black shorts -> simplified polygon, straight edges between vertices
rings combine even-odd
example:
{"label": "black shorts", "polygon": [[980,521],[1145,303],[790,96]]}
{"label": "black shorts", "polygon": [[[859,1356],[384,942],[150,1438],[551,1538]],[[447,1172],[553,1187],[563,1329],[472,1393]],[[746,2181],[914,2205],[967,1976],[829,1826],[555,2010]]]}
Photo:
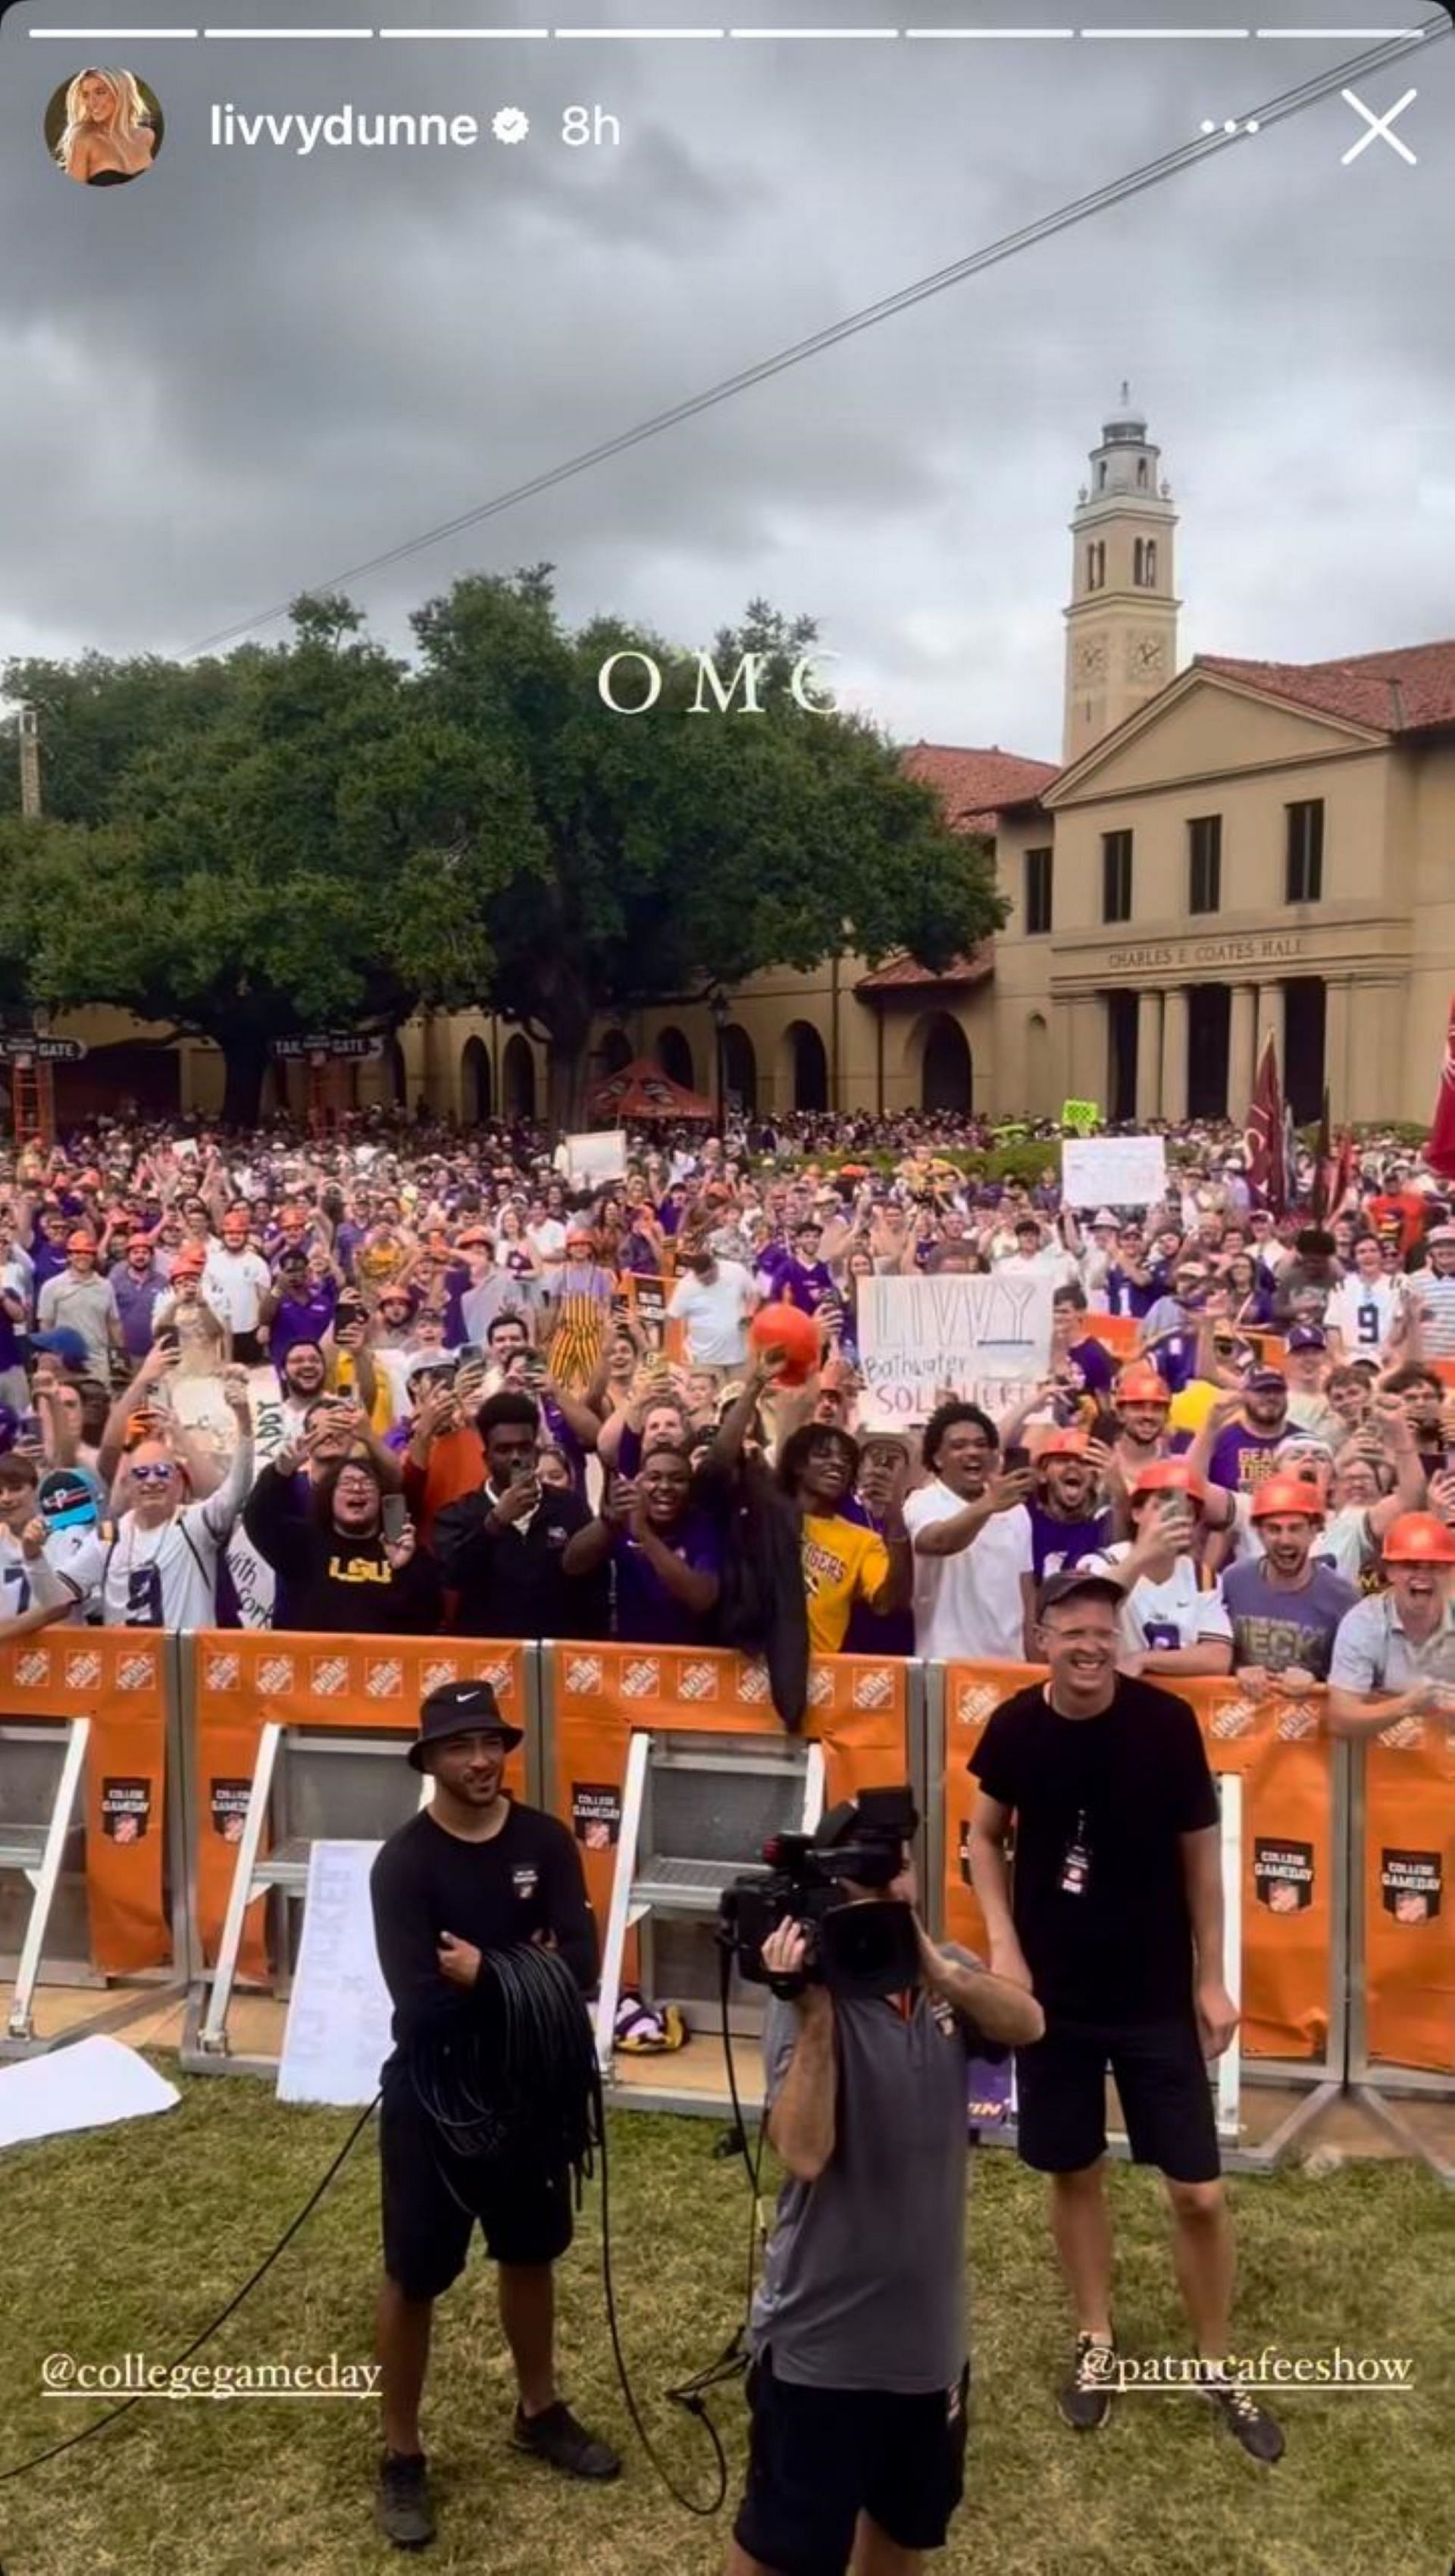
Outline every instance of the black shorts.
{"label": "black shorts", "polygon": [[489,2258],[507,2266],[547,2266],[567,2251],[573,2235],[571,2175],[534,2168],[502,2171],[459,2156],[444,2145],[435,2127],[407,2089],[385,2086],[380,2115],[382,2228],[385,2272],[408,2299],[433,2299],[448,2289],[464,2268],[474,2227],[479,2223]]}
{"label": "black shorts", "polygon": [[250,1331],[234,1331],[232,1337],[232,1358],[235,1365],[256,1366],[266,1362],[267,1354],[261,1331],[256,1328]]}
{"label": "black shorts", "polygon": [[851,2557],[858,2515],[865,2512],[900,2549],[917,2551],[941,2548],[963,2491],[968,2371],[948,2390],[916,2395],[812,2387],[775,2378],[766,2353],[748,2373],[748,2396],[752,2411],[747,2489],[733,2529],[739,2547],[780,2576],[843,2576]]}
{"label": "black shorts", "polygon": [[1019,2154],[1027,2165],[1048,2173],[1075,2172],[1095,2163],[1107,2148],[1105,2082],[1109,2067],[1121,2102],[1133,2160],[1155,2166],[1170,2179],[1186,2182],[1214,2181],[1221,2168],[1209,2072],[1195,2023],[1189,2019],[1112,2030],[1053,2023],[1039,2043],[1016,2052]]}

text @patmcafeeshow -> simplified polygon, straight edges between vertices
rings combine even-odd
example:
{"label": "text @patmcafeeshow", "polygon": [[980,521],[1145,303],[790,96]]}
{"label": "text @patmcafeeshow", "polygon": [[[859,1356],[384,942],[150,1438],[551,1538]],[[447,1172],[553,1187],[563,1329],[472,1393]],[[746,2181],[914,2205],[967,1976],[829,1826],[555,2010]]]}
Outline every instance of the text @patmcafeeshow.
{"label": "text @patmcafeeshow", "polygon": [[1411,2357],[1351,2352],[1338,2345],[1318,2353],[1293,2354],[1272,2343],[1247,2354],[1230,2353],[1222,2362],[1181,2354],[1163,2354],[1137,2358],[1095,2345],[1086,2356],[1087,2368],[1115,2393],[1164,2393],[1230,2380],[1247,2390],[1350,2390],[1367,2394],[1406,2393],[1415,2387],[1415,2364]]}
{"label": "text @patmcafeeshow", "polygon": [[40,2381],[45,2396],[67,2398],[107,2397],[226,2400],[256,2398],[362,2399],[377,2394],[381,2365],[371,2361],[353,2361],[331,2352],[321,2362],[263,2361],[230,2363],[194,2361],[178,2363],[154,2362],[144,2352],[130,2352],[105,2361],[88,2361],[68,2352],[54,2352],[44,2360]]}

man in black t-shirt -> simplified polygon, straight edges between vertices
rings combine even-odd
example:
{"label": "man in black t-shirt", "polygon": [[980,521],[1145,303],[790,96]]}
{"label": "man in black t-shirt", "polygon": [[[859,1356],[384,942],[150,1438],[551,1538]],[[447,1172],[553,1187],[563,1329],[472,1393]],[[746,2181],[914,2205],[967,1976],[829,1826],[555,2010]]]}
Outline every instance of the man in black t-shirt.
{"label": "man in black t-shirt", "polygon": [[421,2547],[434,2536],[418,2427],[434,2301],[460,2275],[477,2221],[498,2271],[499,2307],[520,2387],[512,2443],[570,2474],[599,2481],[617,2476],[621,2462],[573,2417],[558,2395],[554,2377],[552,2265],[572,2242],[571,2174],[461,2155],[426,2108],[416,2077],[425,2063],[437,2066],[454,2031],[466,2036],[479,2007],[475,1990],[484,1953],[530,1943],[557,1951],[584,1993],[598,1973],[596,1933],[576,1844],[563,1824],[502,1792],[503,1763],[522,1733],[503,1719],[488,1680],[442,1683],[422,1702],[420,1735],[407,1758],[434,1779],[433,1801],[383,1844],[370,1877],[379,1962],[393,2002],[393,2051],[383,2070],[380,2136],[385,2275],[377,2314],[386,2444],[375,2511],[379,2527],[399,2547]]}
{"label": "man in black t-shirt", "polygon": [[[1019,1691],[992,1715],[970,1766],[981,1784],[969,1840],[972,1874],[990,1933],[992,1970],[1031,1988],[1047,2014],[1045,2038],[1017,2055],[1021,2160],[1051,2176],[1053,2233],[1077,2316],[1076,2360],[1059,2409],[1076,2430],[1105,2423],[1117,2369],[1110,2314],[1111,2238],[1103,2191],[1106,2073],[1114,2075],[1134,2159],[1160,2168],[1170,2203],[1177,2275],[1202,2364],[1196,2382],[1252,2458],[1272,2463],[1284,2449],[1280,2427],[1227,2372],[1234,2251],[1205,2061],[1229,2046],[1239,2017],[1222,1981],[1223,1918],[1217,1798],[1196,1718],[1186,1702],[1142,1680],[1117,1674],[1119,1588],[1102,1574],[1066,1572],[1042,1584],[1037,1610],[1049,1681]],[[1004,1846],[1015,1821],[1014,1897]]]}

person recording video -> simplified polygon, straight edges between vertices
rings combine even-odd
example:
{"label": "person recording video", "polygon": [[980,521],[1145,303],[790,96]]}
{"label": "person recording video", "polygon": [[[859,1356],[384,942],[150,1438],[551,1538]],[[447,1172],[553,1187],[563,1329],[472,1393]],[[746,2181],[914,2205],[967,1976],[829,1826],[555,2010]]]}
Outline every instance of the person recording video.
{"label": "person recording video", "polygon": [[746,2488],[735,2526],[727,2576],[841,2576],[852,2560],[856,2576],[914,2576],[923,2552],[942,2546],[962,2492],[968,2379],[963,2293],[969,2058],[1039,2039],[1044,2018],[1033,1996],[956,1948],[934,1945],[919,1922],[910,1839],[918,1825],[909,1790],[868,1793],[825,1817],[812,1846],[821,1869],[839,1852],[865,1874],[838,1879],[839,1911],[880,1905],[905,1959],[896,1991],[851,1991],[855,1964],[873,1966],[879,1943],[840,1936],[841,1971],[825,1956],[836,1918],[783,1919],[762,1943],[761,1966],[773,1990],[764,2035],[768,2138],[787,2169],[750,2325],[750,2454]]}

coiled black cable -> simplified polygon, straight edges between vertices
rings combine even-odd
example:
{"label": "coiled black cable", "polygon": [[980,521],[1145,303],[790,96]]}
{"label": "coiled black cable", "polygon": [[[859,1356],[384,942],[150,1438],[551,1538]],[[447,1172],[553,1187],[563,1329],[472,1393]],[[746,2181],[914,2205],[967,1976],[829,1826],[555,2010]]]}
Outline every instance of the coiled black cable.
{"label": "coiled black cable", "polygon": [[[410,2045],[406,2062],[416,2098],[452,2158],[511,2168],[573,2172],[579,2205],[582,2184],[600,2164],[603,2286],[613,2357],[630,2420],[647,2457],[676,2503],[705,2520],[719,2512],[727,2491],[727,2462],[720,2436],[701,2403],[698,2381],[667,2393],[708,2432],[716,2458],[715,2491],[706,2503],[687,2494],[668,2470],[645,2425],[633,2390],[620,2336],[610,2248],[609,2170],[603,2093],[590,2018],[573,1976],[557,1953],[533,1945],[483,1952],[472,1995],[474,2009],[444,2032],[423,2034]],[[469,2209],[441,2158],[440,2179],[460,2208]]]}

